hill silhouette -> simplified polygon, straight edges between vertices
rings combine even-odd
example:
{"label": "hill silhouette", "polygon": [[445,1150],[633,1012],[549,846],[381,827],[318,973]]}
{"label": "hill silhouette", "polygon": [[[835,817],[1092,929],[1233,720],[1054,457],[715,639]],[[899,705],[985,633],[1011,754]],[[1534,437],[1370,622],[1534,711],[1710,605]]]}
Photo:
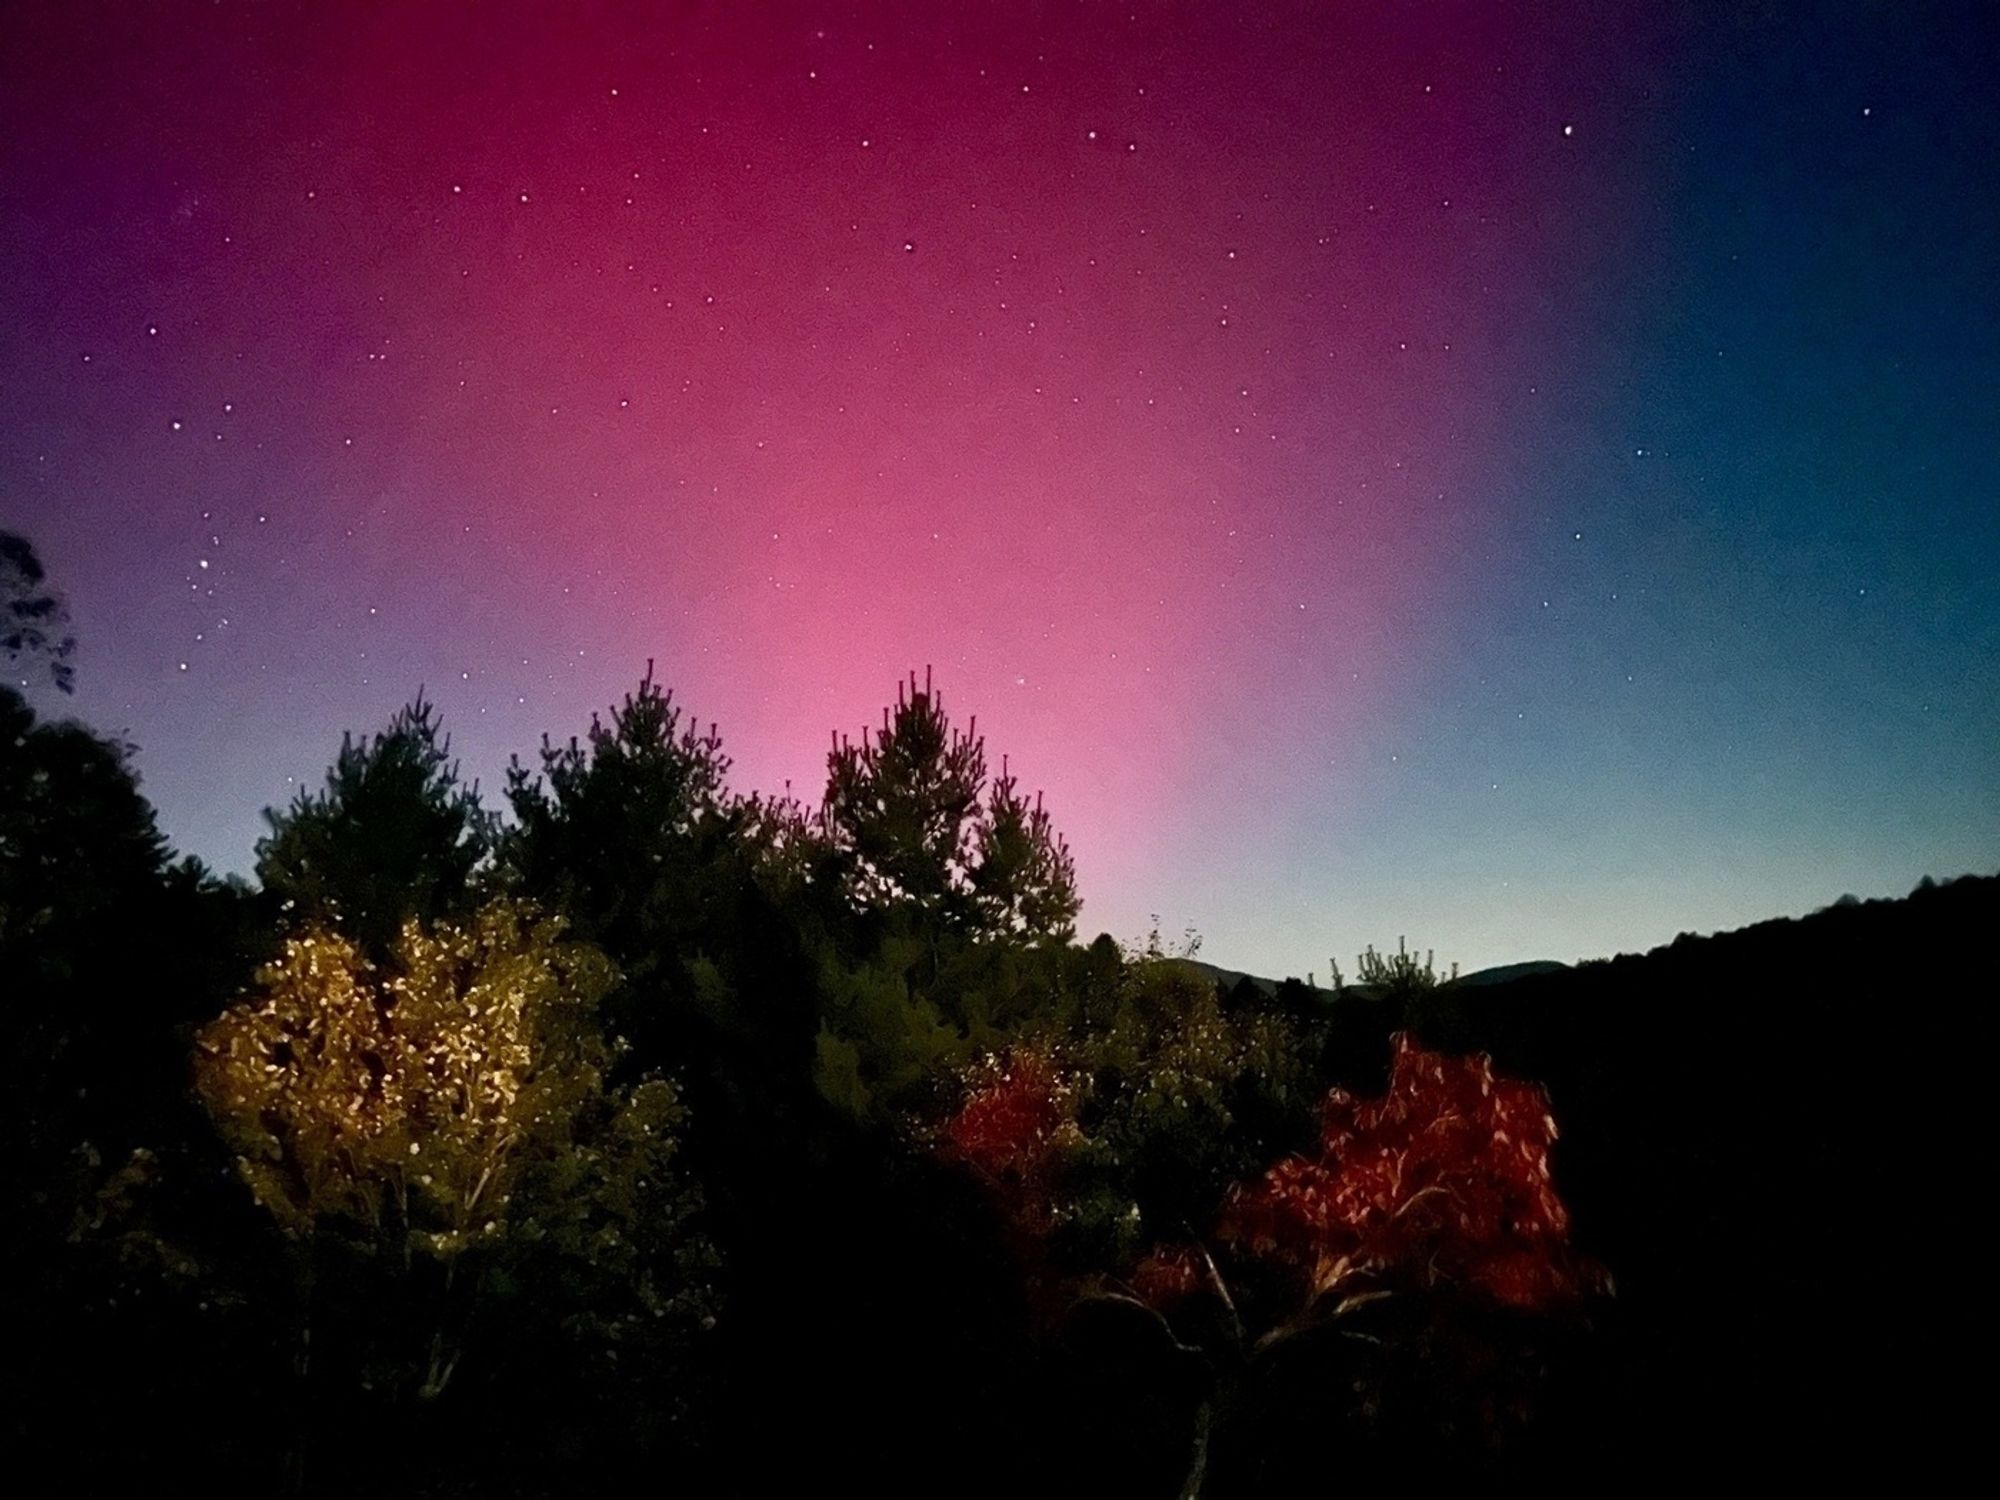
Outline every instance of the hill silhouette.
{"label": "hill silhouette", "polygon": [[[1301,983],[1294,975],[1283,981],[1190,958],[1172,960],[1229,990],[1246,981],[1265,997],[1275,997],[1284,982]],[[1509,982],[1521,978],[1564,970],[1570,966],[1551,960],[1532,960],[1479,970],[1445,982],[1463,987],[1475,987]],[[1331,988],[1317,983],[1316,973],[1303,982],[1307,990],[1330,1001],[1334,993]],[[1345,986],[1350,991],[1365,995],[1373,994],[1372,988],[1364,983]]]}
{"label": "hill silhouette", "polygon": [[1482,986],[1461,985],[1416,1029],[1433,1045],[1490,1052],[1501,1069],[1545,1083],[1563,1129],[1554,1168],[1581,1246],[1616,1271],[1620,1307],[1592,1421],[1609,1462],[1691,1470],[1752,1457],[1759,1466],[1886,1464],[1914,1473],[1964,1447],[1975,1429],[1972,1391],[1959,1377],[1974,1292],[1953,1263],[1973,1237],[1985,1135],[1978,996],[1990,985],[1989,941],[2000,922],[2000,876],[1967,876],[1896,899],[1850,903],[1568,969]]}

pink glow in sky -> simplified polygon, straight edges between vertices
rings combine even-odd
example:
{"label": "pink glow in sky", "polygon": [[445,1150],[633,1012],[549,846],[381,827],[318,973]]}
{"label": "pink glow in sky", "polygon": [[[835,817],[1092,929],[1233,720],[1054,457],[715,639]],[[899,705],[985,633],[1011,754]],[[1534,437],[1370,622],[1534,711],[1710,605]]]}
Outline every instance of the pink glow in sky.
{"label": "pink glow in sky", "polygon": [[[1603,6],[636,5],[474,6],[218,5],[203,23],[140,7],[107,29],[66,6],[24,7],[0,109],[9,444],[3,478],[79,615],[84,715],[132,738],[170,835],[223,867],[247,868],[259,810],[319,775],[344,729],[375,726],[423,684],[489,787],[509,755],[578,730],[654,660],[683,703],[720,726],[741,786],[819,792],[829,732],[873,724],[905,671],[933,666],[947,698],[1048,802],[1078,855],[1088,928],[1131,934],[1150,910],[1206,929],[1214,956],[1298,969],[1427,919],[1473,961],[1622,941],[1640,904],[1734,910],[1747,893],[1625,867],[1629,830],[1529,897],[1516,852],[1637,762],[1559,763],[1644,711],[1662,716],[1633,737],[1671,746],[1681,706],[1633,662],[1687,660],[1679,634],[1626,635],[1655,563],[1698,568],[1657,519],[1698,513],[1629,427],[1650,338],[1633,309],[1676,276],[1662,202],[1686,187],[1672,36]],[[1618,797],[1651,832],[1680,836],[1677,807],[1645,802],[1684,759]],[[1458,728],[1424,719],[1432,703],[1464,708]]]}

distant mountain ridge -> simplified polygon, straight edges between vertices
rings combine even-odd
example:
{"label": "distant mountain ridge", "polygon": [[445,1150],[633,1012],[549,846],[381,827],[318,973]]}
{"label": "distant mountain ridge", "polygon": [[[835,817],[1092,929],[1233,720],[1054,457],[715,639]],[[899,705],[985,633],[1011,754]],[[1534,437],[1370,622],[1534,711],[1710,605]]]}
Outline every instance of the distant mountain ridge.
{"label": "distant mountain ridge", "polygon": [[[1446,982],[1459,988],[1475,988],[1568,970],[1571,966],[1557,961],[1535,960],[1487,968]],[[1282,981],[1241,971],[1232,970],[1191,958],[1174,960],[1227,989],[1232,989],[1246,979],[1265,996],[1275,996]],[[1372,986],[1348,983],[1345,990],[1368,997],[1375,992]],[[1313,993],[1332,996],[1332,988],[1305,981],[1298,981]]]}
{"label": "distant mountain ridge", "polygon": [[[1723,929],[1706,936],[1711,939],[1776,929],[1776,925],[1820,917],[1825,914],[1896,905],[1913,897],[1967,882],[1989,881],[1997,877],[1966,873],[1940,880],[1925,875],[1906,897],[1860,898],[1850,893],[1807,913],[1805,917],[1777,916],[1735,929]],[[1442,983],[1462,989],[1481,988],[1573,970],[1576,966],[1552,960],[1532,960],[1486,968]],[[1282,981],[1189,958],[1175,960],[1231,989],[1246,978],[1267,997],[1275,995]],[[1704,939],[1704,935],[1684,931],[1671,942],[1640,953],[1615,955],[1618,962],[1663,952]],[[1373,986],[1347,983],[1346,990],[1366,996],[1374,994]],[[1314,976],[1309,974],[1306,987],[1315,993],[1332,994],[1331,988],[1310,982]],[[1613,957],[1582,960],[1585,967],[1612,962]]]}

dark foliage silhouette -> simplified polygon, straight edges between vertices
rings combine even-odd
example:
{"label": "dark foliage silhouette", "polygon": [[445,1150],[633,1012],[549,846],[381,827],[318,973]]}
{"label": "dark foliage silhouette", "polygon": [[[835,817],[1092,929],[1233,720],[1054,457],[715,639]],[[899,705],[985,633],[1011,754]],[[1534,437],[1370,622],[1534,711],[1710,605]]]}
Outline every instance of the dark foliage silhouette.
{"label": "dark foliage silhouette", "polygon": [[984,745],[975,724],[962,732],[952,728],[928,673],[920,689],[913,673],[877,732],[864,732],[860,745],[837,736],[831,753],[823,822],[843,880],[856,908],[913,911],[926,929],[954,925],[982,933],[1065,939],[1073,933],[1078,908],[1072,859],[1037,798],[1027,803],[1007,768],[988,785]]}
{"label": "dark foliage silhouette", "polygon": [[65,600],[47,585],[45,570],[30,541],[16,533],[0,530],[0,650],[11,663],[28,663],[45,670],[51,683],[64,694],[74,693],[76,639],[68,629],[69,618]]}
{"label": "dark foliage silhouette", "polygon": [[477,786],[463,785],[434,707],[420,696],[366,741],[345,736],[323,790],[300,793],[286,810],[265,812],[270,833],[256,846],[256,873],[263,888],[292,922],[326,921],[344,928],[373,956],[385,955],[406,919],[435,917],[464,910],[472,898],[472,875],[489,853],[494,831],[492,818],[481,806]]}

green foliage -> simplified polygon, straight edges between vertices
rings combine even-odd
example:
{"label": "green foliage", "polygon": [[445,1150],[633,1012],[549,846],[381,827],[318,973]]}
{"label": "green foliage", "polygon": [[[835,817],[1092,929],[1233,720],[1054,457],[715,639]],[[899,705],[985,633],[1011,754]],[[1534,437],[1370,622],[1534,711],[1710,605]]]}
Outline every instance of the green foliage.
{"label": "green foliage", "polygon": [[918,691],[913,674],[908,686],[899,684],[895,708],[884,710],[882,728],[856,745],[840,736],[832,749],[822,817],[830,842],[839,856],[848,897],[861,911],[904,906],[938,917],[962,916],[976,844],[975,816],[985,779],[984,747],[975,732],[953,730],[928,679]]}
{"label": "green foliage", "polygon": [[1055,832],[1039,792],[1029,804],[1003,758],[1001,775],[992,781],[984,816],[975,829],[976,860],[968,877],[977,930],[987,934],[1070,939],[1080,907],[1071,855],[1065,842]]}
{"label": "green foliage", "polygon": [[[1060,1265],[1072,1272],[1128,1267],[1153,1245],[1183,1239],[1211,1221],[1228,1185],[1311,1136],[1316,1089],[1298,1024],[1270,1008],[1226,1006],[1212,981],[1164,949],[1156,931],[1129,949],[1110,993],[1030,1028],[1006,1054],[975,1059],[959,1073],[963,1100],[943,1128],[944,1138],[988,1163],[1008,1162],[1003,1189],[1014,1215],[1033,1221]],[[1059,1101],[1062,1129],[1038,1129],[1033,1140],[1008,1141],[998,1121],[1038,1119],[1038,1108],[1013,1097],[1040,1079]],[[1081,953],[1071,983],[1088,994],[1094,953]]]}
{"label": "green foliage", "polygon": [[1295,1024],[1262,1008],[1225,1009],[1213,982],[1172,960],[1146,959],[1130,965],[1112,1024],[1085,1032],[1065,1047],[1065,1056],[1086,1082],[1078,1121],[1094,1146],[1079,1176],[1100,1191],[1113,1191],[1138,1211],[1134,1229],[1140,1243],[1178,1236],[1211,1217],[1226,1186],[1309,1132],[1314,1091]]}
{"label": "green foliage", "polygon": [[580,936],[604,948],[622,972],[605,1008],[616,1028],[633,1041],[632,1063],[642,1067],[673,1062],[694,1092],[701,1126],[689,1145],[726,1192],[751,1179],[755,1143],[744,1138],[744,1126],[785,1113],[792,1095],[809,1093],[812,1039],[817,1026],[806,934],[814,922],[819,842],[803,811],[788,798],[736,797],[726,787],[729,760],[712,726],[704,734],[655,680],[650,664],[638,687],[604,718],[594,716],[586,737],[558,745],[544,739],[537,772],[513,763],[506,792],[517,822],[501,837],[496,868],[504,886],[567,916]]}
{"label": "green foliage", "polygon": [[877,1103],[915,1107],[928,1081],[953,1061],[966,1057],[969,1047],[963,1030],[948,1019],[912,975],[919,970],[920,943],[904,937],[886,940],[875,955],[858,963],[840,963],[829,955],[822,960],[819,991],[822,1030],[817,1047],[819,1081],[828,1098],[864,1115]]}
{"label": "green foliage", "polygon": [[980,940],[961,932],[928,939],[892,919],[862,954],[845,958],[830,947],[821,953],[817,995],[823,1035],[840,1043],[839,1057],[853,1059],[860,1087],[842,1089],[844,1102],[865,1101],[861,1114],[923,1114],[934,1110],[955,1088],[951,1078],[984,1054],[1007,1047],[1016,1039],[1047,1035],[1071,1018],[1112,1014],[1117,983],[1090,951],[1043,942]]}
{"label": "green foliage", "polygon": [[346,736],[322,791],[300,793],[285,811],[266,810],[269,832],[256,848],[256,874],[294,924],[336,924],[374,958],[385,956],[405,923],[463,912],[473,901],[473,875],[492,849],[494,820],[481,806],[477,785],[464,786],[433,707],[420,697],[367,742]]}
{"label": "green foliage", "polygon": [[863,1065],[859,1046],[823,1026],[814,1040],[813,1081],[820,1096],[837,1110],[854,1119],[867,1118],[873,1107],[873,1095],[863,1077]]}
{"label": "green foliage", "polygon": [[[1724,1304],[1748,1327],[1786,1275],[1739,1276],[1700,1225],[1752,1223],[1764,1241],[1838,1194],[1837,1173],[1871,1157],[1868,1131],[1714,1178],[1713,1165],[1832,1117],[1760,1087],[1770,1059],[1803,1034],[1828,1077],[1847,1061],[1770,1007],[1730,1005],[1725,1020],[1771,1018],[1757,1045],[1723,1059],[1691,1028],[1612,1022],[1683,1006],[1742,952],[1715,938],[1516,987],[1469,992],[1406,950],[1362,953],[1356,986],[1217,989],[1191,960],[1199,937],[1073,944],[1074,876],[1050,821],[913,680],[873,742],[836,749],[825,809],[729,794],[719,739],[687,722],[649,672],[620,708],[507,784],[517,823],[497,844],[421,702],[367,744],[346,743],[324,789],[274,817],[259,860],[271,899],[169,857],[122,746],[71,723],[39,723],[20,693],[0,688],[0,988],[7,1123],[24,1180],[3,1228],[30,1290],[16,1364],[35,1376],[9,1431],[106,1432],[149,1420],[146,1449],[191,1440],[258,1481],[313,1448],[315,1492],[550,1493],[654,1459],[701,1385],[726,1257],[732,1310],[725,1461],[814,1402],[816,1447],[879,1417],[879,1389],[834,1368],[861,1348],[887,1368],[943,1373],[900,1429],[949,1452],[972,1451],[958,1417],[1043,1374],[1159,1407],[1163,1449],[1185,1450],[1172,1393],[1223,1368],[1216,1433],[1277,1397],[1316,1446],[1343,1412],[1398,1435],[1471,1430],[1465,1402],[1435,1420],[1392,1416],[1415,1374],[1486,1403],[1487,1342],[1459,1339],[1432,1249],[1399,1260],[1397,1302],[1288,1322],[1296,1266],[1218,1228],[1232,1199],[1294,1235],[1297,1265],[1335,1228],[1423,1239],[1449,1198],[1515,1235],[1523,1216],[1455,1179],[1449,1195],[1411,1169],[1439,1153],[1562,1174],[1609,1243],[1656,1289],[1697,1274],[1675,1315]],[[1818,916],[1822,991],[1860,971],[1848,933],[1889,932],[1881,951],[1927,952],[1989,917],[1992,884],[1920,886],[1915,927],[1892,902]],[[1442,1054],[1489,1049],[1524,1076],[1548,1076],[1577,1130],[1554,1163],[1540,1095],[1492,1128],[1486,1074]],[[1025,1317],[1083,1289],[1129,1320],[1130,1342],[1032,1341]],[[1380,1100],[1391,1032],[1406,1027],[1426,1049]],[[1668,1108],[1705,1075],[1739,1115]],[[387,1416],[397,1473],[347,1436]],[[1879,995],[1855,989],[1843,1036],[1870,1035]],[[1825,1296],[1791,1296],[1783,1327],[1810,1329]],[[1958,1056],[1923,1037],[1902,1075]],[[1938,1106],[1938,1138],[1969,1139],[1956,1106]],[[1304,1389],[1289,1372],[1319,1349],[1323,1383]],[[1961,1164],[1946,1162],[1925,1201],[1948,1201]],[[800,1272],[799,1229],[831,1255]],[[390,1410],[384,1398],[445,1395],[444,1405]],[[331,1450],[352,1448],[351,1473],[327,1479]],[[1719,1188],[1729,1214],[1684,1212]],[[217,1408],[229,1435],[192,1439]],[[903,1151],[928,1138],[954,1166]],[[289,903],[282,943],[266,909]]]}

